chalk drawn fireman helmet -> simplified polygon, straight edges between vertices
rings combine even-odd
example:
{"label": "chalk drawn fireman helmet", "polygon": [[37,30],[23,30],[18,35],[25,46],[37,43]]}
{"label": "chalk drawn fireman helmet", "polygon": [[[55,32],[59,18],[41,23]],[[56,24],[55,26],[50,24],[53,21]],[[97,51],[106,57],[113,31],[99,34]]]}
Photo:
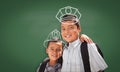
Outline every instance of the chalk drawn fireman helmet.
{"label": "chalk drawn fireman helmet", "polygon": [[81,17],[81,14],[78,9],[70,6],[65,6],[67,7],[60,8],[57,14],[56,13],[56,17],[60,23],[61,22],[67,20],[72,20],[76,22],[80,22],[79,21]]}

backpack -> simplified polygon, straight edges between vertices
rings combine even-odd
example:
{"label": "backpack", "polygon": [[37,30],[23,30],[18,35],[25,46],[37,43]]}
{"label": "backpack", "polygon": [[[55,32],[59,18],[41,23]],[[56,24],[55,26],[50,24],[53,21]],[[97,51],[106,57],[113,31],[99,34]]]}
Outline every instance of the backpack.
{"label": "backpack", "polygon": [[[83,62],[85,72],[91,72],[89,59],[89,55],[88,51],[87,42],[84,41],[81,45],[81,54]],[[97,48],[98,51],[103,58],[103,53],[102,52],[98,46],[99,45],[95,44]],[[103,70],[102,72],[104,72]]]}

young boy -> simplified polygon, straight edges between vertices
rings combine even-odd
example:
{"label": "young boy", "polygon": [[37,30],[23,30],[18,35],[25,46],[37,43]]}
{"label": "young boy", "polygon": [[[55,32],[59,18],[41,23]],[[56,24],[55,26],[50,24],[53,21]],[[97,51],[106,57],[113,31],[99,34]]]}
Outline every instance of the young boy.
{"label": "young boy", "polygon": [[63,44],[61,40],[57,38],[54,38],[50,40],[49,39],[48,44],[46,49],[46,53],[47,53],[49,58],[44,60],[44,61],[38,69],[37,72],[60,72],[61,70],[61,66],[62,62],[61,62],[60,58],[62,54],[62,48]]}
{"label": "young boy", "polygon": [[90,71],[87,71],[84,67],[84,66],[81,53],[81,45],[82,43],[79,38],[79,34],[81,31],[81,29],[79,25],[79,21],[75,15],[69,14],[67,14],[63,16],[61,20],[61,31],[62,37],[68,44],[69,45],[65,46],[63,53],[63,62],[61,72],[101,72],[107,68],[107,65],[102,57],[99,53],[95,44],[93,43],[91,43],[87,44],[89,56],[89,63],[86,64],[89,65],[90,65]]}

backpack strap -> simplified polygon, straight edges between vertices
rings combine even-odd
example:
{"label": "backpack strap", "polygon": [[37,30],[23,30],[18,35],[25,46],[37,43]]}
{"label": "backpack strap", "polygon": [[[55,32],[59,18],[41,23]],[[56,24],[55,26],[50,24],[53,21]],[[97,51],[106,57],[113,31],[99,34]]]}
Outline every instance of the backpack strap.
{"label": "backpack strap", "polygon": [[[103,58],[104,58],[104,56],[101,50],[97,44],[95,44],[97,48],[98,51]],[[104,70],[101,72],[106,72]]]}
{"label": "backpack strap", "polygon": [[49,59],[45,61],[41,64],[41,65],[38,72],[44,72],[46,65],[49,61]]}
{"label": "backpack strap", "polygon": [[95,44],[97,48],[98,51],[103,58],[104,58],[103,54],[98,45],[96,44]]}
{"label": "backpack strap", "polygon": [[61,64],[62,67],[63,60],[62,56],[58,59],[57,63]]}
{"label": "backpack strap", "polygon": [[[91,72],[90,64],[89,59],[89,54],[88,49],[87,42],[84,41],[81,45],[81,54],[83,62],[85,72]],[[97,44],[95,44],[97,48],[98,51],[103,58],[103,53],[102,52]],[[104,72],[103,70],[102,72]]]}
{"label": "backpack strap", "polygon": [[91,72],[89,59],[89,55],[88,51],[87,42],[84,41],[81,45],[81,54],[83,62],[85,72]]}

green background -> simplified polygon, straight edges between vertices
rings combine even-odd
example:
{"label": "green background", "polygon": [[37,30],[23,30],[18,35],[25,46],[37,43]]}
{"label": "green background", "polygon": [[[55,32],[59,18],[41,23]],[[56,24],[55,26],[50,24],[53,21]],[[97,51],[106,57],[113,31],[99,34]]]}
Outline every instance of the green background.
{"label": "green background", "polygon": [[106,72],[120,72],[119,65],[120,58],[119,57],[120,51],[119,53],[120,48],[119,43],[119,33],[120,13],[120,4],[119,0],[96,0],[94,1],[88,0],[81,1],[83,0],[46,0],[42,1],[30,0],[7,0],[9,1],[4,0],[0,0],[0,72],[35,72],[40,62],[47,56],[45,52],[45,48],[43,46],[43,42],[47,37],[48,33],[50,33],[53,29],[58,28],[59,30],[60,25],[58,21],[55,17],[56,14],[60,8],[67,6],[71,6],[77,8],[78,8],[82,15],[81,19],[82,33],[86,34],[91,38],[92,38],[94,42],[98,43],[102,50],[104,54],[106,63],[110,66],[106,69]]}

